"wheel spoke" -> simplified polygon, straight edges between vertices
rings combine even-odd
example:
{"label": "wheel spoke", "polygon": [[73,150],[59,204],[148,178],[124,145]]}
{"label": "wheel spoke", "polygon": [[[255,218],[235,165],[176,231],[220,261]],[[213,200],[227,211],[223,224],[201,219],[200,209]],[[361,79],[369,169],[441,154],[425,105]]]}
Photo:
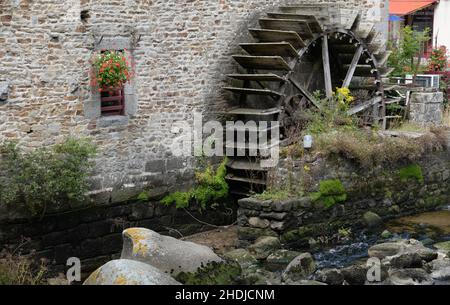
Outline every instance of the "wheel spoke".
{"label": "wheel spoke", "polygon": [[322,56],[324,73],[325,89],[326,94],[327,98],[331,98],[333,93],[331,76],[330,65],[329,53],[328,42],[328,36],[324,35],[322,43]]}
{"label": "wheel spoke", "polygon": [[351,64],[348,70],[347,74],[343,83],[342,87],[348,88],[354,75],[355,71],[364,49],[362,45],[360,45],[357,49],[356,53],[355,53]]}

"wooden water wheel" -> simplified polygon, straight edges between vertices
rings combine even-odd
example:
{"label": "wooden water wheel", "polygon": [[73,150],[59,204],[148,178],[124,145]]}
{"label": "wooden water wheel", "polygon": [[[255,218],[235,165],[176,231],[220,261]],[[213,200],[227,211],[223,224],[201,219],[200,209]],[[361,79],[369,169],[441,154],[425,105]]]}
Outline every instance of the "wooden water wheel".
{"label": "wooden water wheel", "polygon": [[[239,64],[238,73],[228,75],[233,85],[223,88],[231,93],[234,106],[227,113],[234,117],[236,121],[279,122],[281,129],[281,141],[289,142],[289,130],[295,122],[294,113],[309,107],[319,107],[313,93],[319,90],[330,98],[335,87],[346,87],[353,91],[363,92],[365,97],[349,110],[350,115],[359,115],[365,124],[377,124],[386,126],[382,78],[387,72],[385,66],[389,55],[373,24],[363,24],[359,11],[327,5],[300,5],[298,6],[280,7],[257,21],[260,27],[248,29],[254,41],[239,44],[243,53],[232,57]],[[263,190],[266,183],[266,169],[260,166],[260,157],[253,155],[241,155],[230,158],[228,179],[231,184],[237,184],[232,189],[244,195],[250,192]],[[227,144],[227,148],[244,150],[248,149],[248,143],[234,142]],[[272,126],[267,122],[267,132],[270,136]]]}

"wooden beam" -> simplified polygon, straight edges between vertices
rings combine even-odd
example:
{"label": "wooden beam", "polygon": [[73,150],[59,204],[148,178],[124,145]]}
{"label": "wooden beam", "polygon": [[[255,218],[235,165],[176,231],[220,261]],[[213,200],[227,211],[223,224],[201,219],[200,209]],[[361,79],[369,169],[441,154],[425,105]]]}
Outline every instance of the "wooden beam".
{"label": "wooden beam", "polygon": [[294,79],[291,77],[289,77],[289,80],[310,102],[320,110],[321,110],[321,108],[320,104],[319,104],[311,93],[301,85]]}
{"label": "wooden beam", "polygon": [[331,76],[330,65],[329,53],[328,44],[328,36],[324,35],[322,43],[322,54],[325,83],[325,90],[326,96],[327,98],[331,98],[333,93]]}
{"label": "wooden beam", "polygon": [[378,105],[381,101],[382,103],[382,98],[380,97],[376,97],[372,99],[367,101],[348,110],[347,114],[351,116],[352,115],[354,115],[371,107],[371,106]]}
{"label": "wooden beam", "polygon": [[359,62],[364,49],[362,45],[360,45],[357,49],[352,61],[348,70],[342,86],[343,88],[347,88],[350,86],[351,80],[352,80],[357,66]]}

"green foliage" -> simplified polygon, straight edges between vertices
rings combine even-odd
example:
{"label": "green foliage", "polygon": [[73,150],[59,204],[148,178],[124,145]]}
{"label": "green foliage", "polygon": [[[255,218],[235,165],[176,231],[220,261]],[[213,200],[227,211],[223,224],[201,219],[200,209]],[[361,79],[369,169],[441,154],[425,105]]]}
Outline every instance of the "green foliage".
{"label": "green foliage", "polygon": [[345,202],[347,200],[347,196],[345,188],[340,180],[336,179],[332,180],[324,180],[320,182],[319,188],[319,192],[313,193],[311,194],[311,198],[313,202],[321,202],[327,209],[330,208],[336,204]]}
{"label": "green foliage", "polygon": [[[358,127],[354,117],[348,115],[347,112],[349,108],[355,99],[351,94],[350,90],[346,88],[336,88],[332,98],[328,99],[316,99],[316,101],[320,107],[320,111],[315,110],[306,111],[308,121],[306,125],[305,134],[317,135],[323,133],[339,128],[354,129]],[[316,96],[319,96],[319,92],[315,92]]]}
{"label": "green foliage", "polygon": [[415,164],[417,165],[413,165],[400,169],[398,174],[399,174],[400,179],[404,182],[405,182],[411,179],[416,179],[419,183],[423,184],[424,183],[424,179],[422,171],[422,169],[419,165]]}
{"label": "green foliage", "polygon": [[33,216],[44,215],[49,205],[56,209],[71,203],[81,203],[85,198],[85,194],[88,190],[87,180],[90,170],[93,165],[90,159],[95,155],[96,149],[89,141],[70,138],[60,144],[56,145],[51,148],[42,148],[31,151],[21,151],[15,143],[7,142],[0,146],[0,198],[0,203],[8,207],[27,212]]}
{"label": "green foliage", "polygon": [[226,175],[226,169],[227,159],[225,158],[215,172],[212,166],[208,165],[205,171],[196,173],[196,178],[197,186],[186,192],[176,192],[168,195],[161,200],[161,203],[168,205],[175,204],[177,208],[185,208],[189,207],[190,203],[193,202],[197,203],[201,209],[205,209],[208,205],[211,206],[219,200],[228,197],[229,188],[225,179]]}
{"label": "green foliage", "polygon": [[419,73],[422,68],[417,58],[416,57],[424,51],[424,44],[429,41],[430,37],[429,34],[431,30],[427,29],[423,32],[415,31],[409,26],[407,26],[402,29],[401,40],[398,47],[391,48],[392,53],[388,62],[388,66],[394,68],[394,70],[391,75],[402,77],[406,74],[414,74]]}
{"label": "green foliage", "polygon": [[281,190],[269,189],[271,190],[266,190],[262,193],[253,195],[253,197],[259,200],[265,201],[267,200],[271,200],[276,201],[288,199],[290,197],[291,197],[290,193],[286,190]]}

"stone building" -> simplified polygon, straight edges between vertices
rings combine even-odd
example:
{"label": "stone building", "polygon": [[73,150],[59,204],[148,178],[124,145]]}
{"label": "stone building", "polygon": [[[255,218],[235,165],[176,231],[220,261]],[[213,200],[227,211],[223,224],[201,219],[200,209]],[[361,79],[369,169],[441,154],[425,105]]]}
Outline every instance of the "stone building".
{"label": "stone building", "polygon": [[[235,63],[230,59],[247,28],[260,13],[281,4],[301,3],[301,1],[265,0],[94,0],[3,0],[0,5],[0,141],[16,139],[25,149],[51,145],[70,135],[91,138],[101,148],[92,182],[92,189],[101,201],[120,201],[137,192],[145,186],[160,191],[182,187],[190,183],[196,158],[180,158],[173,155],[171,147],[180,130],[172,127],[178,121],[192,122],[194,111],[211,114],[226,107],[228,96],[220,89],[227,81],[224,75],[235,70]],[[89,60],[93,52],[101,49],[127,50],[134,63],[135,78],[125,89],[125,114],[121,116],[101,116],[99,95],[90,85]],[[360,7],[365,13],[366,18],[376,23],[385,19],[387,0],[338,0],[333,2],[348,7]],[[313,0],[306,3],[328,3],[321,0]]]}

